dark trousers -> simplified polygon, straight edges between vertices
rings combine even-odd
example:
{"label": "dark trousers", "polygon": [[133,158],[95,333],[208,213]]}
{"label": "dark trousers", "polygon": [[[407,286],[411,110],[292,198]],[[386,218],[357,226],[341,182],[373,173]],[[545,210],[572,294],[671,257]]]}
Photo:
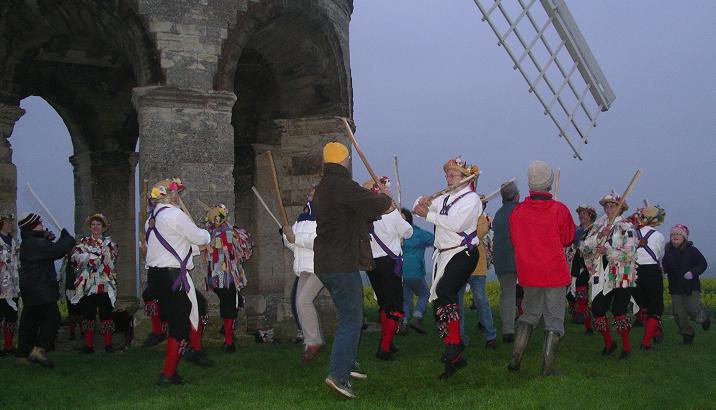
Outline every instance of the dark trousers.
{"label": "dark trousers", "polygon": [[403,297],[402,278],[394,273],[395,261],[387,256],[374,259],[376,268],[374,270],[366,272],[369,278],[372,287],[377,297],[379,307],[386,312],[398,312],[403,313]]}
{"label": "dark trousers", "polygon": [[112,319],[112,312],[113,308],[108,294],[106,293],[86,295],[80,299],[79,303],[81,315],[83,320],[94,321],[99,310],[99,317],[101,321],[110,320]]}
{"label": "dark trousers", "polygon": [[60,313],[56,302],[29,306],[24,306],[21,313],[18,337],[19,343],[17,357],[27,357],[34,346],[47,350],[54,347],[55,338],[60,325]]}
{"label": "dark trousers", "polygon": [[592,300],[592,312],[594,317],[598,317],[605,316],[607,312],[611,309],[612,314],[615,316],[625,315],[627,312],[632,293],[632,288],[616,288],[604,296],[603,292],[599,294]]}
{"label": "dark trousers", "polygon": [[189,317],[191,310],[191,302],[185,290],[180,286],[176,291],[172,290],[172,286],[179,273],[179,268],[162,268],[150,267],[148,270],[148,288],[151,293],[157,297],[161,316],[168,324],[168,335],[179,341],[188,339],[189,335]]}
{"label": "dark trousers", "polygon": [[241,298],[233,282],[229,288],[214,288],[213,290],[219,299],[220,318],[224,319],[236,319],[238,315],[237,298]]}
{"label": "dark trousers", "polygon": [[451,304],[458,304],[458,294],[465,285],[473,272],[477,264],[479,253],[476,247],[475,249],[462,251],[452,257],[446,266],[445,270],[436,287],[437,300],[433,303],[435,308]]}
{"label": "dark trousers", "polygon": [[663,282],[661,270],[657,264],[652,264],[648,265],[640,265],[637,269],[637,286],[634,291],[634,298],[640,308],[646,308],[649,316],[660,317],[663,313],[664,309],[663,292]]}
{"label": "dark trousers", "polygon": [[[18,312],[11,307],[5,299],[0,299],[0,322],[13,323],[17,322],[18,316]],[[18,298],[12,298],[17,306]]]}

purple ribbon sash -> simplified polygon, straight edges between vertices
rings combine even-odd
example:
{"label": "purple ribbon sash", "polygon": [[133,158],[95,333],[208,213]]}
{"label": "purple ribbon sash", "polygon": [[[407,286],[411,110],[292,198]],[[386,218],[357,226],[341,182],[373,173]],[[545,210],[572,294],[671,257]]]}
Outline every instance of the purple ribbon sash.
{"label": "purple ribbon sash", "polygon": [[171,287],[172,291],[176,291],[182,284],[186,292],[189,293],[190,289],[189,282],[187,278],[187,267],[188,261],[191,256],[192,252],[190,247],[188,254],[182,259],[175,250],[166,240],[155,227],[156,216],[168,207],[164,207],[157,210],[152,210],[149,220],[149,228],[146,232],[146,242],[148,242],[150,235],[153,232],[161,245],[176,258],[180,265],[180,272]]}
{"label": "purple ribbon sash", "polygon": [[370,233],[372,237],[381,248],[390,258],[394,260],[394,273],[398,276],[402,276],[402,263],[403,265],[402,257],[397,255],[375,234],[374,225],[375,224],[371,223],[370,228]]}

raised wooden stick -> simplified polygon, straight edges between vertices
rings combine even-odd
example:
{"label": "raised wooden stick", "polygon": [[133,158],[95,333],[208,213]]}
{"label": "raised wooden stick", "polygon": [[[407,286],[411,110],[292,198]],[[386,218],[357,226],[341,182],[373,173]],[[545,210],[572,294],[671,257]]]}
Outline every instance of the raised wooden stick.
{"label": "raised wooden stick", "polygon": [[501,192],[502,185],[510,183],[515,181],[517,179],[515,178],[514,177],[509,180],[502,183],[500,187],[496,190],[485,196],[484,201],[488,201],[495,197],[496,196]]}
{"label": "raised wooden stick", "polygon": [[28,180],[27,185],[27,187],[29,191],[34,198],[45,212],[51,221],[60,232],[63,228],[59,223],[52,213],[46,206],[34,191]]}
{"label": "raised wooden stick", "polygon": [[393,156],[394,161],[393,161],[395,177],[396,189],[396,195],[397,199],[396,204],[398,209],[401,209],[401,192],[400,179],[398,163],[398,159],[397,154]]}
{"label": "raised wooden stick", "polygon": [[[390,197],[391,195],[383,184],[381,184],[379,179],[370,165],[368,161],[363,152],[358,145],[351,128],[345,118],[342,118],[343,123],[347,134],[351,141],[356,151],[361,159],[369,174],[373,180],[382,192]],[[398,208],[397,205],[394,200],[392,204]]]}
{"label": "raised wooden stick", "polygon": [[553,200],[557,200],[559,188],[560,170],[560,168],[557,168],[554,174],[554,187]]}
{"label": "raised wooden stick", "polygon": [[473,174],[462,179],[458,183],[451,187],[447,187],[429,196],[430,200],[432,200],[450,191],[454,190],[463,185],[470,182],[472,179],[476,179],[481,173],[478,171],[477,173]]}
{"label": "raised wooden stick", "polygon": [[275,165],[271,151],[267,150],[265,153],[267,156],[272,177],[273,185],[280,216],[283,224],[282,226],[288,226],[288,221],[286,211],[283,205],[280,187],[278,181]]}
{"label": "raised wooden stick", "polygon": [[[620,210],[624,203],[626,198],[632,189],[636,181],[640,177],[642,173],[641,170],[637,170],[631,180],[629,184],[622,195],[618,204],[618,209]],[[610,218],[609,220],[609,224],[610,228],[613,223],[615,218]]]}
{"label": "raised wooden stick", "polygon": [[283,227],[280,222],[276,217],[270,210],[260,194],[257,189],[253,186],[252,185],[252,190],[261,204],[262,204],[264,208],[270,216],[277,224],[279,228]]}

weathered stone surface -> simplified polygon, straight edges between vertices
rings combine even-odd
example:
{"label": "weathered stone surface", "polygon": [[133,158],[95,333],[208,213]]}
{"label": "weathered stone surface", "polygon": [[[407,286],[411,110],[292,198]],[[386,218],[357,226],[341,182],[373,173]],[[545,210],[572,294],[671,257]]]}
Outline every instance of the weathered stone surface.
{"label": "weathered stone surface", "polygon": [[[84,219],[90,212],[106,212],[113,223],[111,234],[120,245],[120,298],[130,303],[144,283],[135,279],[135,163],[139,163],[139,180],[155,181],[172,176],[181,176],[187,187],[184,199],[197,222],[205,213],[200,204],[224,203],[233,211],[234,221],[252,233],[256,244],[254,256],[246,265],[250,285],[243,290],[248,302],[239,326],[248,331],[273,327],[279,341],[296,336],[289,300],[293,282],[292,255],[283,245],[274,222],[259,205],[250,188],[255,185],[275,213],[279,213],[269,166],[263,153],[271,149],[289,222],[294,220],[303,207],[308,188],[321,179],[321,148],[328,140],[345,140],[339,118],[352,116],[352,95],[348,45],[348,30],[353,0],[121,0],[111,1],[77,0],[73,1],[13,2],[13,7],[0,6],[0,164],[0,212],[15,211],[16,173],[7,139],[22,112],[18,101],[29,95],[40,95],[53,105],[68,126],[74,148],[75,208],[77,232],[82,232]],[[196,257],[192,278],[214,306],[217,298],[205,291],[203,263]],[[323,319],[332,318],[328,296],[322,295],[318,300]]]}

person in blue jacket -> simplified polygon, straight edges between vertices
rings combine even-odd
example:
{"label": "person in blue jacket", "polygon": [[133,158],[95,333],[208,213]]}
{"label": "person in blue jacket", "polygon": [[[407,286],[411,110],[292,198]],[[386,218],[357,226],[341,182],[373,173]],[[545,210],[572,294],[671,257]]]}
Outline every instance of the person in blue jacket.
{"label": "person in blue jacket", "polygon": [[[411,212],[404,208],[400,210],[403,217],[413,228],[413,235],[403,242],[403,297],[404,303],[403,310],[405,314],[400,331],[405,335],[408,326],[421,334],[425,333],[422,323],[424,313],[427,305],[429,293],[425,281],[425,252],[426,248],[432,248],[434,241],[434,234],[424,230],[413,224],[413,217]],[[413,309],[413,295],[417,296],[417,301]],[[410,314],[412,308],[412,318]]]}

